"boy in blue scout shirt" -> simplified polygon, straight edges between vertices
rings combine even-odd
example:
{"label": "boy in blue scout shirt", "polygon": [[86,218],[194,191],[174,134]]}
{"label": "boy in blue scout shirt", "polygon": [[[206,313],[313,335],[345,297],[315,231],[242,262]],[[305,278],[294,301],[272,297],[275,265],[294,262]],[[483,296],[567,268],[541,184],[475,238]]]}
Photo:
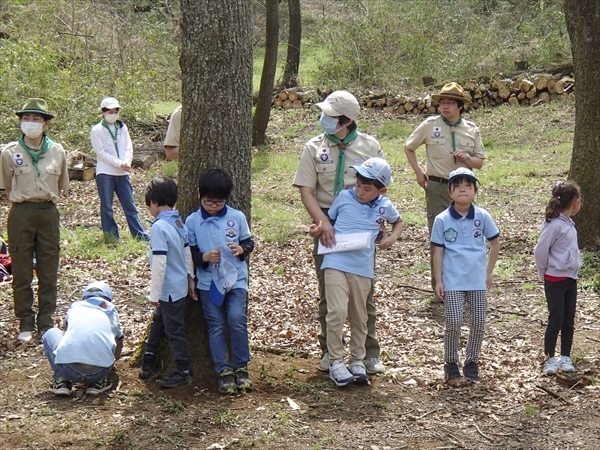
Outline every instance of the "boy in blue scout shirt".
{"label": "boy in blue scout shirt", "polygon": [[[446,380],[461,377],[458,366],[460,335],[465,300],[469,305],[470,315],[470,329],[463,369],[464,376],[474,381],[479,377],[478,361],[484,334],[487,304],[486,291],[493,285],[493,270],[499,254],[499,231],[493,220],[487,211],[472,204],[477,190],[477,180],[471,170],[461,167],[451,172],[448,181],[448,190],[453,203],[435,218],[431,236],[431,243],[434,249],[434,269],[436,285],[435,291],[437,296],[444,301],[445,311],[445,336],[444,340],[445,362],[444,368]],[[486,264],[486,240],[490,243],[491,250]]]}
{"label": "boy in blue scout shirt", "polygon": [[188,241],[188,231],[177,211],[173,209],[178,197],[177,186],[172,179],[164,177],[156,177],[148,184],[145,194],[145,200],[151,215],[155,217],[151,230],[150,244],[151,286],[148,298],[155,309],[151,326],[145,345],[144,357],[139,373],[140,378],[145,379],[152,376],[157,362],[156,353],[160,343],[166,335],[169,339],[170,347],[175,359],[176,367],[175,371],[167,377],[161,378],[157,382],[161,387],[170,388],[186,385],[191,381],[189,348],[184,326],[186,298],[188,294],[197,302],[194,284],[193,263]]}
{"label": "boy in blue scout shirt", "polygon": [[[330,377],[337,386],[344,386],[354,381],[367,382],[368,378],[366,368],[363,362],[365,355],[365,342],[368,330],[367,323],[367,297],[372,289],[374,274],[374,265],[368,262],[374,260],[376,239],[383,221],[393,224],[391,234],[383,238],[377,245],[382,249],[390,248],[398,238],[403,228],[403,222],[397,210],[386,196],[387,187],[391,181],[391,168],[383,158],[374,157],[367,160],[360,166],[349,166],[357,171],[355,187],[341,191],[332,204],[328,212],[329,219],[334,221],[333,229],[337,236],[362,232],[370,233],[368,248],[324,254],[321,268],[324,272],[327,304],[327,347],[329,355],[329,369]],[[347,316],[351,324],[350,363],[347,368],[343,361],[343,329]],[[322,223],[311,225],[310,232],[311,236],[316,237],[322,233]]]}
{"label": "boy in blue scout shirt", "polygon": [[[250,358],[246,311],[246,300],[248,288],[248,268],[245,259],[254,248],[254,243],[244,214],[226,204],[233,188],[233,180],[228,173],[220,169],[211,169],[202,173],[198,185],[198,194],[201,201],[200,209],[187,217],[186,224],[189,230],[189,240],[198,279],[197,285],[203,310],[208,327],[210,349],[219,379],[218,391],[223,394],[235,394],[238,389],[251,390],[253,386],[248,374],[247,365]],[[229,331],[232,357],[230,361],[227,338],[227,331]]]}
{"label": "boy in blue scout shirt", "polygon": [[42,337],[42,342],[46,356],[54,373],[50,391],[56,395],[70,395],[72,391],[72,382],[80,382],[87,383],[86,394],[97,395],[111,388],[111,384],[107,378],[115,361],[120,356],[124,337],[119,321],[118,313],[114,307],[112,289],[104,282],[96,281],[87,285],[82,294],[82,300],[72,304],[67,313],[65,322],[67,328],[64,332],[57,328],[50,328]]}

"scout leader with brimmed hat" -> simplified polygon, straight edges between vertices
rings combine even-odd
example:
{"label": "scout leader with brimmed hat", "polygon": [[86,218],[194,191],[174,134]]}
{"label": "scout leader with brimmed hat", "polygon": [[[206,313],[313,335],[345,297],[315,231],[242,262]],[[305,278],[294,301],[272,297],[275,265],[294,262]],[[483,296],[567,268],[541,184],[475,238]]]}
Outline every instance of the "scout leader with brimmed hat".
{"label": "scout leader with brimmed hat", "polygon": [[[430,235],[435,218],[439,213],[447,208],[451,201],[448,191],[448,180],[450,172],[459,167],[466,167],[470,169],[480,169],[486,156],[479,129],[473,122],[466,120],[462,117],[465,104],[471,103],[461,86],[454,82],[444,85],[439,94],[432,95],[433,101],[439,104],[440,115],[429,117],[422,122],[407,139],[404,149],[407,158],[416,176],[417,182],[426,192],[426,205],[428,228]],[[415,151],[424,143],[426,147],[426,167],[424,172],[418,163]],[[433,260],[430,259],[432,288],[435,288],[433,273]]]}
{"label": "scout leader with brimmed hat", "polygon": [[[293,183],[300,191],[301,199],[305,208],[315,223],[322,223],[321,235],[314,239],[315,246],[313,252],[317,272],[319,291],[319,318],[321,329],[318,337],[323,356],[318,369],[325,372],[329,371],[329,355],[327,351],[326,325],[327,307],[325,293],[324,274],[321,268],[324,256],[317,254],[318,242],[329,247],[335,243],[333,227],[327,217],[328,210],[341,190],[351,187],[355,182],[355,171],[349,168],[353,165],[358,166],[371,157],[383,157],[383,152],[378,142],[372,137],[358,131],[356,122],[360,111],[360,106],[354,95],[344,90],[333,91],[324,101],[316,104],[321,110],[320,125],[324,132],[308,141],[304,147]],[[372,289],[367,300],[368,322],[368,333],[366,343],[365,365],[369,373],[380,373],[386,370],[379,358],[380,350],[375,327],[376,313]]]}
{"label": "scout leader with brimmed hat", "polygon": [[[69,185],[65,151],[61,145],[52,141],[46,134],[53,116],[49,113],[46,101],[39,98],[30,98],[21,110],[14,113],[18,116],[22,135],[18,140],[7,145],[1,155],[2,174],[7,197],[11,204],[8,220],[8,237],[12,263],[14,308],[16,317],[20,320],[20,333],[17,339],[26,342],[31,340],[37,322],[38,331],[42,333],[54,326],[53,317],[57,300],[57,268],[59,264],[60,235],[59,228],[59,213],[55,205],[62,191],[67,189]],[[34,254],[36,261],[36,269],[38,281],[38,311],[37,320],[33,307],[33,291],[31,286]]]}

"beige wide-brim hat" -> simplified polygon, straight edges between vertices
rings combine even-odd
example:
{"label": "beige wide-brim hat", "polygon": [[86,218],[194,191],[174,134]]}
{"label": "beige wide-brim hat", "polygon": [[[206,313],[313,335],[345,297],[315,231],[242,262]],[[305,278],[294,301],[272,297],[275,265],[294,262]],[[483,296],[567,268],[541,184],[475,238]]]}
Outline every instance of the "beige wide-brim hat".
{"label": "beige wide-brim hat", "polygon": [[38,114],[43,116],[45,120],[50,120],[54,118],[54,116],[48,112],[48,107],[46,101],[40,98],[29,98],[21,110],[14,113],[21,118],[25,113]]}
{"label": "beige wide-brim hat", "polygon": [[440,99],[445,98],[456,100],[459,100],[467,104],[471,104],[471,100],[465,96],[465,92],[463,88],[458,84],[454,82],[450,82],[443,86],[439,94],[432,95],[432,99],[435,103],[439,103]]}

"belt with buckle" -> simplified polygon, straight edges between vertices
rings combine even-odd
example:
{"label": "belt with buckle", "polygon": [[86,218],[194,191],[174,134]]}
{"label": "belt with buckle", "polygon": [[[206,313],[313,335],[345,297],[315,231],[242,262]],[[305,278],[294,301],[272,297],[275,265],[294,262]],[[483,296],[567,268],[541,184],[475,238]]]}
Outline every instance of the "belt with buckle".
{"label": "belt with buckle", "polygon": [[434,176],[428,176],[428,180],[431,181],[442,183],[448,183],[448,179],[438,177]]}

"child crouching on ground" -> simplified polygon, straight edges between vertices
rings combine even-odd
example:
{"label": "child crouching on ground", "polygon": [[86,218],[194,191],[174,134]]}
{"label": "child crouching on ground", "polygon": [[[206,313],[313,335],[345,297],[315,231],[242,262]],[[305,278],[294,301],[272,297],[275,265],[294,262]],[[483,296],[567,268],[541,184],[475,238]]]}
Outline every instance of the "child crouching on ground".
{"label": "child crouching on ground", "polygon": [[189,293],[193,300],[197,301],[194,285],[193,263],[188,241],[188,231],[177,211],[173,209],[178,197],[177,186],[172,179],[164,177],[156,177],[147,185],[145,199],[151,215],[156,218],[151,227],[150,246],[151,286],[148,298],[154,309],[153,319],[145,345],[145,351],[138,377],[145,379],[153,376],[157,361],[156,351],[164,337],[168,337],[172,353],[175,359],[176,367],[175,371],[167,377],[162,378],[156,381],[163,388],[173,388],[191,383],[189,346],[184,328],[186,299]]}
{"label": "child crouching on ground", "polygon": [[[391,168],[384,159],[375,157],[367,160],[360,166],[349,166],[357,171],[355,187],[339,193],[328,212],[328,216],[334,223],[334,232],[338,239],[341,234],[370,233],[368,248],[325,254],[321,268],[324,269],[327,309],[327,344],[330,364],[329,369],[330,377],[337,386],[344,386],[354,381],[367,382],[368,377],[363,360],[365,356],[365,343],[367,332],[367,318],[366,301],[373,284],[374,274],[375,242],[384,221],[393,224],[391,234],[383,238],[377,245],[381,249],[391,248],[403,230],[403,222],[397,210],[386,196],[387,187],[391,181]],[[343,330],[347,316],[351,325],[350,358],[348,368],[343,361]],[[317,238],[321,233],[321,224],[310,226],[310,235]]]}
{"label": "child crouching on ground", "polygon": [[[477,191],[477,180],[471,170],[461,167],[451,172],[448,181],[448,188],[452,204],[435,218],[431,236],[431,243],[434,249],[434,268],[436,285],[435,294],[444,301],[445,319],[444,355],[445,363],[444,368],[446,381],[462,377],[458,366],[460,336],[465,301],[469,304],[470,318],[470,328],[463,370],[465,378],[475,381],[479,376],[478,362],[484,335],[487,304],[486,289],[492,288],[493,280],[493,270],[499,254],[499,231],[488,212],[472,204]],[[489,242],[491,248],[486,265],[486,240]]]}
{"label": "child crouching on ground", "polygon": [[[228,173],[220,169],[211,169],[202,173],[198,185],[198,193],[201,205],[199,210],[191,214],[186,220],[190,235],[190,244],[198,281],[197,286],[204,314],[208,327],[209,343],[216,371],[218,375],[218,391],[223,394],[234,394],[239,390],[250,390],[253,386],[248,373],[248,363],[250,358],[246,311],[246,303],[248,287],[248,270],[246,258],[254,249],[254,245],[245,216],[242,212],[227,205],[233,186],[233,180]],[[230,336],[231,360],[228,342],[228,331]]]}

